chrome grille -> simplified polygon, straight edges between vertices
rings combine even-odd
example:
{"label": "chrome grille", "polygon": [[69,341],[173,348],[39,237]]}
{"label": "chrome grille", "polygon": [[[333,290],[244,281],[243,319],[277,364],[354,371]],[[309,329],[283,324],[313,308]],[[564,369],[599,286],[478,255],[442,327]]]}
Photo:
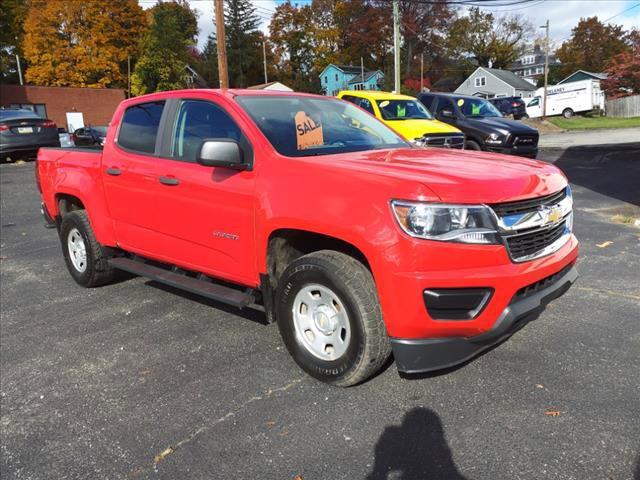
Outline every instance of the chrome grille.
{"label": "chrome grille", "polygon": [[544,256],[553,253],[563,246],[569,238],[572,228],[572,199],[569,187],[558,192],[539,198],[493,205],[491,206],[497,217],[500,235],[508,251],[511,258],[514,262],[523,262]]}
{"label": "chrome grille", "polygon": [[447,148],[462,149],[464,146],[464,136],[456,134],[449,135],[445,134],[438,135],[426,135],[420,139],[423,146],[429,146],[443,148]]}

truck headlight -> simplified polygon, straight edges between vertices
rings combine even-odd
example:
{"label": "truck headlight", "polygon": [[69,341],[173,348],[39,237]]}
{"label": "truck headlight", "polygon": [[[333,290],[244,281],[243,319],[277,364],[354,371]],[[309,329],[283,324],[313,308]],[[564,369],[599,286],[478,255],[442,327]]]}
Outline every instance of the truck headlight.
{"label": "truck headlight", "polygon": [[498,145],[503,143],[504,139],[499,134],[495,133],[491,133],[485,140],[485,143],[494,145]]}
{"label": "truck headlight", "polygon": [[495,244],[499,243],[492,213],[488,207],[480,205],[451,205],[401,201],[395,200],[390,202],[397,221],[404,232],[413,237],[431,240],[478,244]]}

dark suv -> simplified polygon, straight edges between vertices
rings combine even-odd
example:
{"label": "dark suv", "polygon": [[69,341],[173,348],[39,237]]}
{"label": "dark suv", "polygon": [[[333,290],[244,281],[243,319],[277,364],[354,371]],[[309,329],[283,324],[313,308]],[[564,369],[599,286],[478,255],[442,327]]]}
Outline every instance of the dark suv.
{"label": "dark suv", "polygon": [[489,100],[503,115],[507,116],[512,115],[514,119],[528,118],[525,102],[521,97],[500,97],[489,99]]}
{"label": "dark suv", "polygon": [[517,121],[505,118],[496,107],[486,100],[478,97],[434,92],[418,94],[418,99],[435,115],[437,119],[452,125],[463,131],[466,137],[465,148],[471,150],[482,150],[494,152],[535,158],[537,154],[537,147],[539,135],[537,130]]}

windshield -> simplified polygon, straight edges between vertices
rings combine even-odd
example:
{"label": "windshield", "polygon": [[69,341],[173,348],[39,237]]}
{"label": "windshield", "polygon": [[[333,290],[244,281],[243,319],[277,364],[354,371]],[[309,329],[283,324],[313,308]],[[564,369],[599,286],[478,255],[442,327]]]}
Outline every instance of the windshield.
{"label": "windshield", "polygon": [[22,119],[33,118],[41,118],[40,116],[29,110],[4,110],[0,109],[0,120]]}
{"label": "windshield", "polygon": [[406,100],[381,100],[377,102],[379,108],[383,119],[388,120],[424,119],[433,119],[433,117],[430,113],[421,103],[416,100]]}
{"label": "windshield", "polygon": [[371,115],[350,103],[338,100],[298,96],[240,96],[235,99],[254,121],[273,146],[280,154],[293,157],[334,154],[377,149],[407,147],[410,145],[389,128],[382,124]]}
{"label": "windshield", "polygon": [[494,105],[484,99],[478,98],[454,98],[454,101],[465,117],[502,117],[502,115]]}

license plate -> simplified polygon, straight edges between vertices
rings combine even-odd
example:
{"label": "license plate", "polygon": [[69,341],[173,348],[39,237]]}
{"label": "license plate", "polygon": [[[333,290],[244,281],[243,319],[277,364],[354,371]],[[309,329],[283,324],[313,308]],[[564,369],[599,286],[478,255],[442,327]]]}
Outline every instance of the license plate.
{"label": "license plate", "polygon": [[17,129],[18,133],[23,134],[33,133],[33,128],[31,127],[18,127]]}

